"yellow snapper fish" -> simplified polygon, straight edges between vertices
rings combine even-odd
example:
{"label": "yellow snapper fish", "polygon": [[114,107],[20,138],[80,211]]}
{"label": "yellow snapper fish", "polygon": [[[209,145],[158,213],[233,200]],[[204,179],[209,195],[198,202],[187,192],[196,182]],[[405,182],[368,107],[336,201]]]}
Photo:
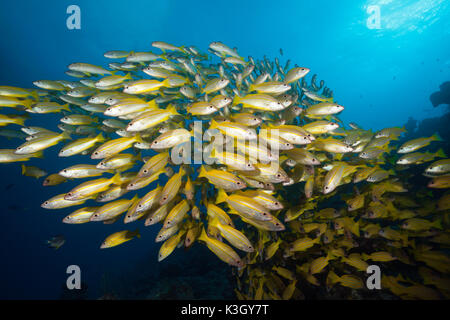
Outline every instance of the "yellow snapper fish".
{"label": "yellow snapper fish", "polygon": [[130,240],[131,240],[136,237],[139,238],[141,237],[138,229],[134,230],[136,231],[132,231],[126,230],[114,233],[107,237],[102,243],[100,247],[101,249],[114,247]]}
{"label": "yellow snapper fish", "polygon": [[62,132],[64,133],[45,136],[28,141],[16,148],[15,154],[23,155],[35,153],[42,150],[46,149],[59,143],[60,141],[70,139],[70,135],[66,132]]}
{"label": "yellow snapper fish", "polygon": [[69,180],[57,173],[55,173],[55,174],[48,175],[43,182],[43,186],[53,186],[61,184]]}
{"label": "yellow snapper fish", "polygon": [[92,137],[84,138],[76,140],[68,144],[61,149],[58,155],[61,157],[67,157],[72,156],[76,154],[78,154],[93,147],[96,143],[105,141],[105,139],[101,132],[100,134],[96,135],[98,136]]}
{"label": "yellow snapper fish", "polygon": [[101,178],[84,182],[71,190],[64,197],[64,199],[72,201],[77,200],[85,199],[98,193],[104,191],[112,184],[121,184],[122,180],[120,174],[117,174],[110,178]]}
{"label": "yellow snapper fish", "polygon": [[397,151],[399,153],[409,153],[417,150],[429,145],[431,142],[436,141],[442,141],[442,139],[437,133],[427,138],[419,138],[408,141],[401,145]]}
{"label": "yellow snapper fish", "polygon": [[209,237],[206,233],[205,229],[203,228],[199,237],[197,240],[204,241],[208,248],[220,259],[226,263],[239,268],[243,267],[244,263],[237,253],[229,246],[222,242],[216,239]]}

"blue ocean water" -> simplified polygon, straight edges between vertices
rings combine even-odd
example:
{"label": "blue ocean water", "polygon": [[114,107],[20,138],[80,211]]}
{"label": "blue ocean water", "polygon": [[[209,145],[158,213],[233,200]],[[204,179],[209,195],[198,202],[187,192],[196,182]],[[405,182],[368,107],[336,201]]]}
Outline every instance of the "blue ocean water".
{"label": "blue ocean water", "polygon": [[[0,1],[0,29],[2,33],[0,56],[0,85],[32,87],[32,81],[40,79],[72,79],[63,73],[71,62],[83,62],[104,65],[108,62],[102,55],[106,50],[153,50],[150,42],[160,40],[179,45],[194,45],[205,52],[211,41],[220,41],[237,48],[242,56],[278,58],[283,50],[282,63],[288,60],[308,68],[333,91],[335,100],[346,107],[341,120],[354,122],[365,128],[379,129],[390,126],[403,125],[411,116],[418,120],[442,115],[446,110],[444,104],[434,109],[428,96],[438,89],[440,84],[450,79],[450,4],[444,0],[300,1],[174,1],[168,0],[98,1],[25,1]],[[55,194],[65,192],[69,185],[41,188],[42,181],[21,176],[19,164],[0,165],[2,211],[1,216],[0,299],[57,299],[68,275],[64,272],[69,264],[81,266],[83,280],[88,284],[89,298],[97,298],[101,293],[101,278],[107,271],[136,276],[143,272],[136,265],[148,260],[146,273],[166,266],[170,261],[157,262],[158,245],[154,244],[157,228],[144,230],[143,241],[133,241],[112,250],[98,250],[104,236],[122,229],[120,225],[85,224],[81,226],[66,225],[60,221],[71,209],[54,211],[41,209],[40,204]],[[46,160],[40,159],[32,162],[52,173],[83,160],[83,157],[57,158],[57,149],[46,153]],[[66,25],[68,5],[78,5],[81,10],[81,30],[69,30]],[[57,234],[64,234],[67,240],[61,249],[55,251],[46,247],[45,241]],[[375,28],[368,7],[373,6],[380,9],[380,25]],[[1,138],[2,148],[17,147],[17,140],[8,140]],[[176,261],[183,263],[186,253],[177,251]],[[42,126],[55,124],[29,123]]]}

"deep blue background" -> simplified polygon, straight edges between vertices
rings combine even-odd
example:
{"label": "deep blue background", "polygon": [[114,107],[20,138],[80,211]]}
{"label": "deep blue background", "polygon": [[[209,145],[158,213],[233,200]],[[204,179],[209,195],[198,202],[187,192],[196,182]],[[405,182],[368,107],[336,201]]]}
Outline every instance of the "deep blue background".
{"label": "deep blue background", "polygon": [[[205,52],[210,41],[220,41],[237,48],[242,56],[250,55],[256,58],[279,56],[279,48],[283,49],[282,63],[291,58],[293,63],[308,67],[334,91],[335,100],[347,107],[341,116],[344,121],[353,121],[366,128],[378,128],[404,124],[410,115],[418,119],[442,114],[446,107],[433,108],[427,97],[443,82],[450,80],[450,4],[443,0],[303,1],[213,1],[195,1],[143,0],[123,1],[89,0],[65,1],[61,0],[27,1],[0,1],[0,84],[32,88],[32,81],[40,79],[71,79],[63,73],[69,63],[86,62],[102,65],[107,63],[102,54],[108,50],[152,50],[151,41],[160,40],[179,45],[195,45]],[[16,164],[0,165],[1,184],[0,281],[0,298],[15,298],[40,299],[57,298],[66,279],[65,268],[71,264],[81,265],[83,279],[88,283],[91,298],[98,297],[101,274],[112,270],[126,275],[139,260],[154,257],[155,263],[159,246],[153,243],[158,227],[146,228],[141,241],[133,241],[111,250],[98,250],[99,245],[106,235],[124,228],[120,222],[112,225],[86,224],[77,226],[62,224],[61,220],[71,209],[53,211],[41,209],[39,204],[56,194],[66,192],[75,184],[44,188],[40,186],[42,181],[20,176],[20,167]],[[57,159],[57,147],[46,153],[46,160],[40,159],[30,161],[52,173],[72,164],[86,162],[86,157],[72,157],[66,160]],[[71,3],[81,7],[81,30],[67,30],[66,25],[66,9]],[[381,30],[367,29],[367,5],[381,5]],[[57,252],[45,247],[45,240],[58,233],[66,235],[67,243]],[[2,148],[17,147],[18,141],[1,139]],[[2,188],[14,184],[8,191]],[[55,124],[33,123],[42,126]]]}

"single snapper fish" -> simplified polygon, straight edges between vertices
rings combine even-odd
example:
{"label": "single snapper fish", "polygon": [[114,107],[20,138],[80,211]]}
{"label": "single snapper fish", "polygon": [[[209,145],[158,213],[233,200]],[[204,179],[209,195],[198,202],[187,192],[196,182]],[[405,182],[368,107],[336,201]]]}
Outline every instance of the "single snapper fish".
{"label": "single snapper fish", "polygon": [[221,260],[230,265],[240,268],[244,266],[244,263],[239,256],[231,247],[220,241],[214,238],[209,237],[206,233],[205,229],[203,227],[198,240],[204,241],[208,248]]}
{"label": "single snapper fish", "polygon": [[305,113],[304,113],[306,117],[310,117],[312,118],[326,116],[336,114],[344,110],[344,107],[335,103],[325,102],[321,102],[323,103],[316,104],[311,106],[306,109]]}
{"label": "single snapper fish", "polygon": [[75,211],[63,218],[62,222],[64,223],[71,224],[81,224],[89,222],[91,217],[98,208],[98,207],[93,206],[95,207],[86,207],[79,209]]}
{"label": "single snapper fish", "polygon": [[179,129],[170,130],[162,134],[154,140],[151,144],[151,148],[156,150],[163,149],[168,149],[180,144],[190,141],[191,137],[193,136],[193,132],[191,132],[183,128]]}
{"label": "single snapper fish", "polygon": [[85,199],[98,193],[106,190],[112,184],[121,184],[122,180],[120,174],[117,174],[110,178],[111,179],[105,178],[101,178],[84,182],[73,189],[65,195],[64,199],[72,201],[77,200]]}
{"label": "single snapper fish", "polygon": [[33,104],[29,110],[26,110],[33,113],[45,114],[52,113],[58,113],[62,111],[63,110],[70,112],[71,110],[69,106],[69,104],[61,105],[55,102],[40,102]]}
{"label": "single snapper fish", "polygon": [[199,172],[198,179],[203,177],[207,179],[212,184],[218,188],[226,189],[224,190],[228,191],[232,191],[241,189],[246,188],[246,184],[239,178],[233,174],[229,172],[215,169],[210,170],[206,170],[204,165],[202,165]]}
{"label": "single snapper fish", "polygon": [[32,154],[48,148],[57,144],[61,141],[64,140],[70,139],[70,134],[64,132],[60,134],[49,135],[43,136],[43,137],[28,141],[21,145],[16,149],[15,154],[23,155],[26,154]]}
{"label": "single snapper fish", "polygon": [[60,151],[58,155],[61,157],[67,157],[72,156],[76,154],[82,153],[82,152],[91,148],[97,144],[98,142],[102,142],[106,140],[105,139],[101,132],[100,134],[99,134],[95,137],[91,137],[79,139],[72,142],[63,147]]}
{"label": "single snapper fish", "polygon": [[217,129],[222,133],[227,136],[240,139],[247,140],[257,140],[257,135],[254,129],[251,129],[244,125],[237,123],[226,121],[219,123],[213,119],[209,128],[210,130]]}
{"label": "single snapper fish", "polygon": [[136,231],[132,231],[126,230],[114,233],[107,237],[102,243],[100,247],[101,249],[114,247],[130,240],[131,240],[136,237],[139,238],[141,237],[138,229],[134,230]]}
{"label": "single snapper fish", "polygon": [[268,81],[270,82],[265,82],[258,84],[253,84],[249,86],[249,91],[257,91],[258,93],[275,94],[281,94],[291,89],[290,85],[286,83],[274,81]]}
{"label": "single snapper fish", "polygon": [[15,153],[16,149],[0,149],[0,163],[6,163],[22,161],[27,161],[34,157],[40,158],[44,157],[42,151],[26,154],[17,154]]}
{"label": "single snapper fish", "polygon": [[129,199],[122,199],[110,202],[102,206],[95,211],[90,218],[90,221],[103,221],[112,219],[125,212],[130,208],[130,206],[138,200],[138,196],[136,194],[132,199],[128,200]]}
{"label": "single snapper fish", "polygon": [[33,177],[37,179],[39,179],[39,178],[47,175],[47,172],[35,166],[29,166],[22,164],[21,168],[22,170],[22,175],[27,176]]}
{"label": "single snapper fish", "polygon": [[162,87],[168,87],[169,85],[169,80],[167,79],[163,81],[162,81],[143,79],[144,80],[139,80],[127,83],[124,87],[123,92],[129,94],[141,94],[150,93],[155,91]]}
{"label": "single snapper fish", "polygon": [[225,239],[236,248],[246,252],[253,252],[254,249],[251,243],[248,239],[243,233],[232,227],[228,225],[221,224],[218,218],[214,218],[209,222],[211,226],[213,226],[217,228]]}
{"label": "single snapper fish", "polygon": [[75,165],[62,170],[58,173],[62,176],[68,178],[80,178],[93,177],[102,175],[106,172],[107,173],[111,173],[112,171],[97,168],[96,165],[81,164],[79,165]]}
{"label": "single snapper fish", "polygon": [[158,107],[154,99],[147,102],[143,100],[135,98],[126,98],[124,99],[120,99],[108,107],[103,111],[104,115],[118,117],[140,112],[149,111]]}
{"label": "single snapper fish", "polygon": [[272,220],[273,216],[268,212],[268,210],[257,201],[249,197],[236,194],[232,194],[228,196],[223,189],[219,189],[219,191],[216,200],[216,204],[225,202],[231,207],[240,215],[241,215],[245,218],[266,221]]}
{"label": "single snapper fish", "polygon": [[275,98],[269,95],[263,94],[249,94],[243,97],[235,96],[233,102],[234,105],[242,104],[246,108],[254,109],[264,111],[279,111],[285,109],[285,106]]}
{"label": "single snapper fish", "polygon": [[404,143],[397,151],[397,153],[409,153],[417,150],[429,145],[431,142],[436,141],[442,141],[442,139],[437,133],[427,138],[420,138],[411,140]]}
{"label": "single snapper fish", "polygon": [[91,155],[91,159],[103,159],[111,156],[129,148],[133,143],[138,142],[144,142],[139,134],[134,135],[136,136],[128,137],[124,137],[112,140],[107,141],[97,148]]}
{"label": "single snapper fish", "polygon": [[129,132],[133,132],[142,131],[153,127],[168,120],[169,118],[179,114],[174,106],[170,105],[167,109],[156,109],[145,112],[141,114],[135,118],[127,125],[126,130]]}
{"label": "single snapper fish", "polygon": [[104,67],[96,66],[91,64],[85,63],[73,63],[68,66],[68,70],[74,71],[81,72],[88,75],[93,74],[98,75],[102,75],[107,74],[112,75],[112,72],[103,68]]}
{"label": "single snapper fish", "polygon": [[228,79],[222,78],[213,78],[208,81],[205,86],[202,90],[202,92],[206,94],[210,94],[225,88],[230,82]]}
{"label": "single snapper fish", "polygon": [[444,160],[439,160],[434,162],[429,166],[427,167],[425,171],[426,173],[439,174],[444,174],[450,172],[450,159],[442,159]]}

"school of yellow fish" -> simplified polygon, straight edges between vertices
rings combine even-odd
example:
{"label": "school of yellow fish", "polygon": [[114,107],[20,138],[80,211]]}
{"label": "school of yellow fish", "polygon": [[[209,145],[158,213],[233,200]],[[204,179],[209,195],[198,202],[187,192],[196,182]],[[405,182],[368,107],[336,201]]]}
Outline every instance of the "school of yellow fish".
{"label": "school of yellow fish", "polygon": [[[437,134],[399,143],[405,128],[393,127],[373,132],[350,122],[348,129],[338,117],[345,107],[334,101],[333,94],[322,81],[317,85],[315,75],[308,81],[310,69],[299,66],[280,65],[280,60],[244,58],[237,51],[220,42],[212,42],[206,54],[191,46],[178,47],[164,42],[152,42],[152,52],[107,51],[103,56],[112,61],[107,68],[83,62],[70,64],[66,73],[77,81],[41,80],[34,82],[34,90],[0,85],[0,127],[0,136],[24,140],[17,148],[0,150],[0,163],[19,162],[43,156],[44,150],[60,144],[59,157],[85,155],[87,164],[76,164],[51,174],[35,166],[22,165],[22,174],[38,178],[45,176],[43,186],[54,186],[70,181],[80,181],[76,187],[43,202],[42,208],[53,209],[81,206],[63,219],[63,223],[78,224],[93,222],[159,225],[160,230],[155,240],[162,243],[157,260],[165,259],[178,247],[189,247],[196,243],[204,244],[220,259],[235,268],[237,299],[305,299],[303,289],[326,288],[327,292],[340,288],[349,299],[355,291],[365,292],[368,265],[378,265],[381,269],[381,288],[402,299],[450,299],[449,217],[450,209],[450,161],[443,150],[425,153],[424,148],[430,145],[439,147],[440,138]],[[59,131],[24,125],[30,117],[43,117],[37,114],[60,114]],[[141,236],[138,228],[108,235],[99,248],[110,248]],[[173,155],[186,156],[190,151],[209,156],[215,163],[176,163]],[[427,183],[417,184],[414,179],[430,179]]]}

